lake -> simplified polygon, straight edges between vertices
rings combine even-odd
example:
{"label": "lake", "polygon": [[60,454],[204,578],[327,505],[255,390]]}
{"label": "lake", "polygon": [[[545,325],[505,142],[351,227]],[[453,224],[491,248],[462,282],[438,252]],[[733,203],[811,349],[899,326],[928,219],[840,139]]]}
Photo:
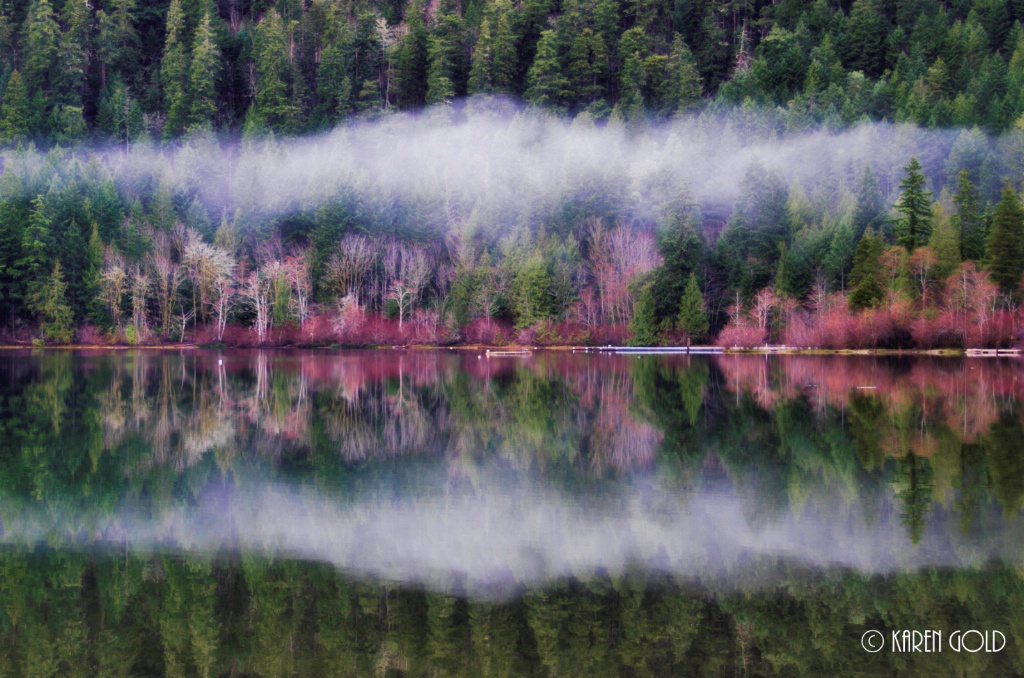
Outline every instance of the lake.
{"label": "lake", "polygon": [[[1016,360],[910,356],[617,355],[539,352],[527,357],[488,357],[470,350],[360,351],[81,351],[0,353],[0,674],[34,676],[460,676],[1015,675],[1024,671],[1024,378]],[[938,644],[914,643],[913,631],[942,633]]]}

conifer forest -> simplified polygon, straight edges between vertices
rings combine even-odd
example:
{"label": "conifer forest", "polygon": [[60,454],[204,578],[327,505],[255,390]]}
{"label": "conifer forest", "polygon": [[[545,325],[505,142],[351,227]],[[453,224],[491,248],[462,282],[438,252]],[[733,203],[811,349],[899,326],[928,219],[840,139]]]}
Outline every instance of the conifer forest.
{"label": "conifer forest", "polygon": [[944,3],[894,0],[741,2],[620,0],[311,1],[181,0],[3,0],[0,4],[0,320],[4,343],[142,344],[175,342],[268,345],[706,343],[841,348],[955,348],[1015,346],[1022,334],[1021,282],[1024,271],[1024,3],[996,0]]}

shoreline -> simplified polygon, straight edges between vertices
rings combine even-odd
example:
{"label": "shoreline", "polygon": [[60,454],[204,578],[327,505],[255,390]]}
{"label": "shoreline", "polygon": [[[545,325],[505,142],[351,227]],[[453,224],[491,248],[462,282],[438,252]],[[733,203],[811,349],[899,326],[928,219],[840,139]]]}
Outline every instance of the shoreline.
{"label": "shoreline", "polygon": [[335,351],[344,350],[460,351],[509,352],[573,352],[598,354],[645,355],[811,355],[892,356],[973,357],[1024,357],[1024,348],[983,349],[979,348],[961,349],[852,349],[795,348],[776,346],[750,348],[709,346],[691,347],[692,351],[687,351],[685,346],[654,346],[650,347],[558,345],[544,346],[465,344],[447,346],[439,345],[404,345],[350,346],[340,345],[302,346],[231,346],[191,344],[112,345],[77,344],[48,346],[16,345],[0,345],[0,351],[51,351],[101,350],[120,351],[136,350],[155,351],[184,350],[323,350]]}

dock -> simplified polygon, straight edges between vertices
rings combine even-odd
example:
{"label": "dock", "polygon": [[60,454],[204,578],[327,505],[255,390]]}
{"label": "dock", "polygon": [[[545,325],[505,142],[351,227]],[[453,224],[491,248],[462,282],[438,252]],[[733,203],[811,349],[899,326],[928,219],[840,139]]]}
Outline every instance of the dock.
{"label": "dock", "polygon": [[661,346],[635,347],[601,346],[603,347],[574,347],[572,352],[584,352],[607,353],[638,355],[687,354],[719,354],[723,352],[722,347],[712,346],[693,346],[689,347],[679,346],[659,347]]}

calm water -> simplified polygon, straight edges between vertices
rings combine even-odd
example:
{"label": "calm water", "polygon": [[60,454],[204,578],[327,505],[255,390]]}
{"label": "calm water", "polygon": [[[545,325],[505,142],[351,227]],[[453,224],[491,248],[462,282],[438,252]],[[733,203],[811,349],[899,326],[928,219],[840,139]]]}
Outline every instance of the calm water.
{"label": "calm water", "polygon": [[[786,356],[617,356],[540,353],[528,358],[483,358],[466,351],[296,352],[92,352],[0,353],[0,675],[402,676],[928,675],[1012,675],[1024,672],[1024,384],[1020,363],[1008,360]],[[1000,652],[954,652],[950,634],[971,629],[1000,632],[1006,643]],[[942,631],[941,652],[910,652],[890,645],[892,630]],[[861,637],[870,629],[884,632],[883,651],[865,652]]]}

